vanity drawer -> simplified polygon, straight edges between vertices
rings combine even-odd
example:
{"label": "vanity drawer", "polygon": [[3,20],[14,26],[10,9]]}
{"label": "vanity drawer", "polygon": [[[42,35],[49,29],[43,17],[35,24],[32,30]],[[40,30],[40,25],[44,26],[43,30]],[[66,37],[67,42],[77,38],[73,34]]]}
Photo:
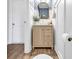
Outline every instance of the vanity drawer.
{"label": "vanity drawer", "polygon": [[52,28],[50,27],[42,27],[41,30],[47,32],[51,32],[52,30]]}

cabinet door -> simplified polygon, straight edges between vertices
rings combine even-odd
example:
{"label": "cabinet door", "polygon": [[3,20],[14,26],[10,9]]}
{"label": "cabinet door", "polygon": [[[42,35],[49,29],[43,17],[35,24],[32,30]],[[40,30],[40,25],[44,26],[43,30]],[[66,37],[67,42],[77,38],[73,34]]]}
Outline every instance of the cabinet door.
{"label": "cabinet door", "polygon": [[40,47],[41,43],[40,45],[41,41],[41,31],[40,27],[33,27],[33,47]]}
{"label": "cabinet door", "polygon": [[45,31],[43,27],[41,27],[41,32],[40,30],[41,34],[40,37],[41,35],[40,43],[41,41],[40,45],[41,43],[41,47],[46,47],[45,42],[46,42],[45,39]]}
{"label": "cabinet door", "polygon": [[43,37],[42,41],[43,39],[43,46],[46,47],[52,47],[53,43],[52,45],[53,40],[52,42],[53,38],[52,40],[52,28],[50,27],[44,27],[43,30],[44,30],[43,34],[42,38]]}
{"label": "cabinet door", "polygon": [[[45,41],[46,41],[45,45],[49,46],[47,47],[52,47],[53,43],[51,42],[53,42],[53,38],[52,33],[53,35],[52,28],[50,27],[48,28],[46,28],[45,31]],[[46,43],[47,43],[47,44],[46,45]]]}

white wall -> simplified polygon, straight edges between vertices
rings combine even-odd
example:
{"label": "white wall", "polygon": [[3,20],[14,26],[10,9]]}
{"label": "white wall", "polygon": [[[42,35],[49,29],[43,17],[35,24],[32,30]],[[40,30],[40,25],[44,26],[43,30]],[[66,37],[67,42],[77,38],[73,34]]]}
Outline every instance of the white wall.
{"label": "white wall", "polygon": [[7,41],[8,45],[10,43],[12,43],[12,0],[7,0],[8,3],[7,8],[8,10],[7,11],[8,15],[7,16],[8,28],[7,27],[8,31],[8,36]]}
{"label": "white wall", "polygon": [[31,52],[32,48],[31,39],[32,41],[32,33],[31,35],[32,31],[31,32],[32,29],[33,17],[34,12],[33,7],[34,9],[33,2],[32,0],[26,0],[26,9],[27,7],[26,11],[27,9],[26,14],[26,18],[25,22],[26,20],[25,29],[25,33],[24,46],[24,53],[28,53]]}

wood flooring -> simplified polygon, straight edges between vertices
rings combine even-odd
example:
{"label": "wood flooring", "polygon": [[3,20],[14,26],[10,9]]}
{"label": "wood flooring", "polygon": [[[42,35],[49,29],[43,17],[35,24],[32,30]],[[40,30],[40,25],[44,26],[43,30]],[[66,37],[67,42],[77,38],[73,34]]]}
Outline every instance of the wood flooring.
{"label": "wood flooring", "polygon": [[54,58],[52,59],[58,59],[58,57],[55,51],[50,49],[35,49],[31,51],[33,52],[26,54],[24,52],[24,45],[22,44],[9,44],[7,47],[7,59],[31,59],[35,56],[39,54],[47,54],[51,56],[52,57]]}

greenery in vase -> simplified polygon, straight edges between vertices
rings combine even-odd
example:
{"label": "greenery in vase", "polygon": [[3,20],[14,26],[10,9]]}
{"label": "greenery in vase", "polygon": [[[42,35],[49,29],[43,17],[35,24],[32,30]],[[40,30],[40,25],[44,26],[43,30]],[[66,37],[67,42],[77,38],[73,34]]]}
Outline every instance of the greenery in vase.
{"label": "greenery in vase", "polygon": [[39,17],[35,16],[33,16],[33,19],[35,22],[40,20]]}

